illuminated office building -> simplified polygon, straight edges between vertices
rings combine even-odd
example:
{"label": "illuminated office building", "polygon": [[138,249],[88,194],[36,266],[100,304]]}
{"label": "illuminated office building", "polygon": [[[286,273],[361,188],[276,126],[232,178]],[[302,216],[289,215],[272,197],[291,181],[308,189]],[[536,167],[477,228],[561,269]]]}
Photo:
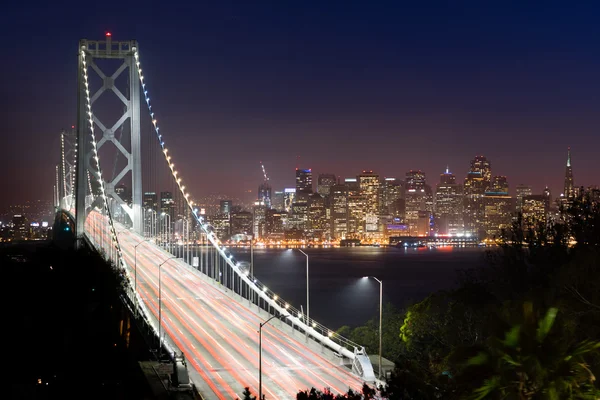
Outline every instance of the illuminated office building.
{"label": "illuminated office building", "polygon": [[547,217],[549,209],[548,197],[543,194],[541,195],[528,195],[523,198],[522,213],[522,220],[524,229],[531,229],[535,230],[539,225],[545,226],[547,222]]}
{"label": "illuminated office building", "polygon": [[515,190],[516,204],[516,212],[521,214],[522,210],[523,198],[527,196],[533,195],[531,186],[521,184],[516,186]]}
{"label": "illuminated office building", "polygon": [[330,194],[330,213],[331,217],[330,221],[331,233],[332,238],[337,239],[345,239],[348,231],[347,221],[348,223],[348,187],[344,184],[339,184],[331,187]]}
{"label": "illuminated office building", "polygon": [[313,239],[320,240],[325,239],[330,237],[330,229],[327,209],[325,205],[325,201],[324,197],[317,193],[315,193],[310,196],[308,204],[308,218],[307,222],[308,228],[308,237]]}
{"label": "illuminated office building", "polygon": [[484,198],[485,192],[489,190],[491,183],[491,163],[483,156],[477,156],[471,161],[471,165],[463,186],[464,194],[464,218],[465,230],[469,233],[482,237],[486,235],[485,222],[485,209]]}
{"label": "illuminated office building", "polygon": [[283,198],[283,210],[289,214],[292,210],[292,206],[295,200],[296,194],[296,189],[294,188],[286,188],[284,189]]}
{"label": "illuminated office building", "polygon": [[489,189],[485,193],[483,198],[484,212],[484,222],[483,220],[484,233],[483,237],[480,234],[479,238],[499,238],[503,231],[511,227],[513,210],[512,199],[508,192],[509,187],[506,177],[502,176],[496,176],[491,180]]}
{"label": "illuminated office building", "polygon": [[337,184],[337,177],[333,174],[319,174],[317,184],[317,193],[323,196],[329,196],[331,188],[333,185]]}
{"label": "illuminated office building", "polygon": [[363,211],[365,216],[364,224],[365,224],[364,232],[378,232],[379,198],[379,190],[380,184],[379,175],[374,173],[371,171],[362,171],[362,173],[357,176],[357,180],[361,196],[364,198],[364,207]]}
{"label": "illuminated office building", "polygon": [[419,170],[411,170],[406,173],[405,188],[405,220],[409,227],[410,236],[419,236],[419,232],[423,232],[423,213],[429,212],[428,208],[431,208],[433,202],[432,197],[431,188],[426,183],[426,177],[425,173]]}
{"label": "illuminated office building", "polygon": [[399,200],[404,200],[404,189],[402,182],[392,177],[385,178],[381,183],[379,190],[379,213],[382,215],[391,215],[399,218],[400,210]]}
{"label": "illuminated office building", "polygon": [[462,186],[456,182],[456,176],[450,172],[448,167],[446,171],[440,175],[440,182],[436,185],[435,202],[435,216],[437,233],[446,235],[463,233],[464,229],[463,222],[463,199]]}
{"label": "illuminated office building", "polygon": [[313,194],[312,181],[312,169],[296,169],[296,195],[305,194]]}

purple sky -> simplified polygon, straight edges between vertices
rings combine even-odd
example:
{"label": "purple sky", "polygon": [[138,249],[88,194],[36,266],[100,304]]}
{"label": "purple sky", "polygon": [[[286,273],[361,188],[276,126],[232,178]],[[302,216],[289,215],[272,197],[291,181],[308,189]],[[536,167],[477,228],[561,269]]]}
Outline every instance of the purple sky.
{"label": "purple sky", "polygon": [[368,168],[385,176],[403,177],[408,168],[425,170],[429,183],[435,184],[446,165],[462,180],[474,155],[483,154],[491,160],[493,175],[507,175],[512,189],[519,183],[531,184],[538,193],[547,183],[556,195],[562,190],[567,145],[572,147],[574,176],[576,185],[600,185],[600,6],[592,2],[573,4],[549,1],[497,3],[496,7],[483,2],[427,2],[427,6],[402,2],[259,2],[216,2],[212,5],[184,5],[191,2],[122,2],[122,7],[62,2],[49,6],[35,1],[4,6],[0,23],[0,35],[7,40],[1,63],[0,108],[2,123],[2,205],[28,199],[51,198],[55,164],[59,156],[59,130],[74,123],[76,114],[77,43],[79,38],[100,39],[110,30],[115,40],[137,39],[152,101],[171,153],[194,197],[209,193],[239,194],[248,189],[255,191],[262,178],[259,161],[263,161],[275,189],[293,186],[296,163],[317,173],[331,172],[346,178]]}

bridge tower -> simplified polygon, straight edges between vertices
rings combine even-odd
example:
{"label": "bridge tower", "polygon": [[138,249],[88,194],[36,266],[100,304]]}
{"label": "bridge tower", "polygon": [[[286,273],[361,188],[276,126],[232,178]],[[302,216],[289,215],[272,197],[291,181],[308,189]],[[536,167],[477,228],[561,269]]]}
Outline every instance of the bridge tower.
{"label": "bridge tower", "polygon": [[60,160],[57,168],[58,178],[57,176],[56,202],[56,206],[63,209],[68,210],[75,206],[74,201],[74,197],[75,173],[76,169],[77,137],[74,125],[70,130],[63,129],[60,134],[61,144],[61,151]]}
{"label": "bridge tower", "polygon": [[[106,195],[119,205],[129,217],[136,232],[143,234],[142,205],[142,166],[141,155],[139,74],[134,54],[138,49],[137,41],[112,41],[111,33],[107,33],[104,40],[95,41],[84,39],[79,41],[77,134],[76,191],[76,235],[79,244],[84,234],[84,223],[92,203],[86,200],[89,176],[97,176],[97,171],[90,168],[93,154],[88,112],[94,111],[93,104],[105,91],[112,91],[123,104],[124,112],[112,126],[105,124],[93,113],[94,131],[98,132],[96,148],[99,149],[108,142],[112,142],[118,153],[123,155],[127,163],[120,171],[116,171],[116,162],[113,178],[104,176]],[[123,181],[128,172],[131,172],[131,206],[115,191],[115,187]],[[103,59],[123,60],[121,64],[112,75],[106,75],[95,61]],[[85,71],[90,74],[95,73],[102,81],[101,88],[86,87]],[[123,94],[114,83],[122,73],[128,73],[128,93]],[[115,135],[121,128],[121,133],[129,130],[130,140],[130,151],[122,145],[123,135],[118,139]],[[88,95],[93,109],[88,111],[86,101]],[[130,129],[122,129],[127,123]]]}

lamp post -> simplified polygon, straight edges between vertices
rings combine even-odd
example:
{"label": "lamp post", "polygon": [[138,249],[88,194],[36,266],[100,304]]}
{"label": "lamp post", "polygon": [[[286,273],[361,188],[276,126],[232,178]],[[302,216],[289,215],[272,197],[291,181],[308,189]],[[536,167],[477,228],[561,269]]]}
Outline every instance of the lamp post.
{"label": "lamp post", "polygon": [[377,278],[373,276],[365,276],[364,279],[372,278],[378,282],[380,286],[379,310],[379,378],[381,381],[382,373],[382,290],[383,288],[382,281]]}
{"label": "lamp post", "polygon": [[274,315],[273,315],[265,321],[260,323],[259,326],[259,399],[261,400],[263,399],[262,392],[262,329],[264,325],[265,325],[274,318],[279,318],[283,320],[284,319],[289,317],[289,315],[281,315],[278,317]]}
{"label": "lamp post", "polygon": [[[309,261],[308,256],[305,252],[300,249],[298,249],[300,252],[306,256],[306,308],[307,306],[306,315],[306,321],[307,327],[310,323],[309,304]],[[308,335],[308,331],[307,329],[307,333]]]}
{"label": "lamp post", "polygon": [[158,298],[159,306],[159,356],[159,360],[162,353],[162,298],[161,275],[161,266],[172,259],[177,258],[174,256],[172,256],[163,261],[158,267],[159,273],[159,300]]}
{"label": "lamp post", "polygon": [[168,241],[166,245],[165,244],[165,248],[166,250],[168,246],[168,250],[171,254],[172,253],[171,240],[171,215],[163,211],[160,215],[165,217],[165,221],[163,225],[164,227],[163,234],[164,240]]}

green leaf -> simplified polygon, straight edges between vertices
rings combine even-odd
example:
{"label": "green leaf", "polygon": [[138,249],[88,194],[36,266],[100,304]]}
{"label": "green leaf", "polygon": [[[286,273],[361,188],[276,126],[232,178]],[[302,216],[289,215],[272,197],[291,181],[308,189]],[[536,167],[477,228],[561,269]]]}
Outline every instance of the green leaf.
{"label": "green leaf", "polygon": [[510,355],[506,354],[504,354],[501,359],[505,361],[509,364],[515,366],[521,366],[522,364],[514,360]]}
{"label": "green leaf", "polygon": [[547,312],[544,318],[538,323],[537,336],[537,340],[541,343],[545,339],[549,332],[552,327],[556,317],[558,310],[557,308],[550,308]]}
{"label": "green leaf", "polygon": [[515,326],[511,328],[511,330],[506,333],[503,343],[505,346],[513,348],[517,347],[519,343],[520,330],[521,326],[519,325],[515,325]]}
{"label": "green leaf", "polygon": [[489,358],[487,354],[483,352],[479,352],[477,355],[471,358],[467,361],[467,365],[469,366],[474,365],[481,365],[487,363]]}
{"label": "green leaf", "polygon": [[474,390],[470,398],[472,400],[481,400],[485,398],[495,390],[499,387],[500,377],[495,376],[490,379],[485,380],[482,386]]}

